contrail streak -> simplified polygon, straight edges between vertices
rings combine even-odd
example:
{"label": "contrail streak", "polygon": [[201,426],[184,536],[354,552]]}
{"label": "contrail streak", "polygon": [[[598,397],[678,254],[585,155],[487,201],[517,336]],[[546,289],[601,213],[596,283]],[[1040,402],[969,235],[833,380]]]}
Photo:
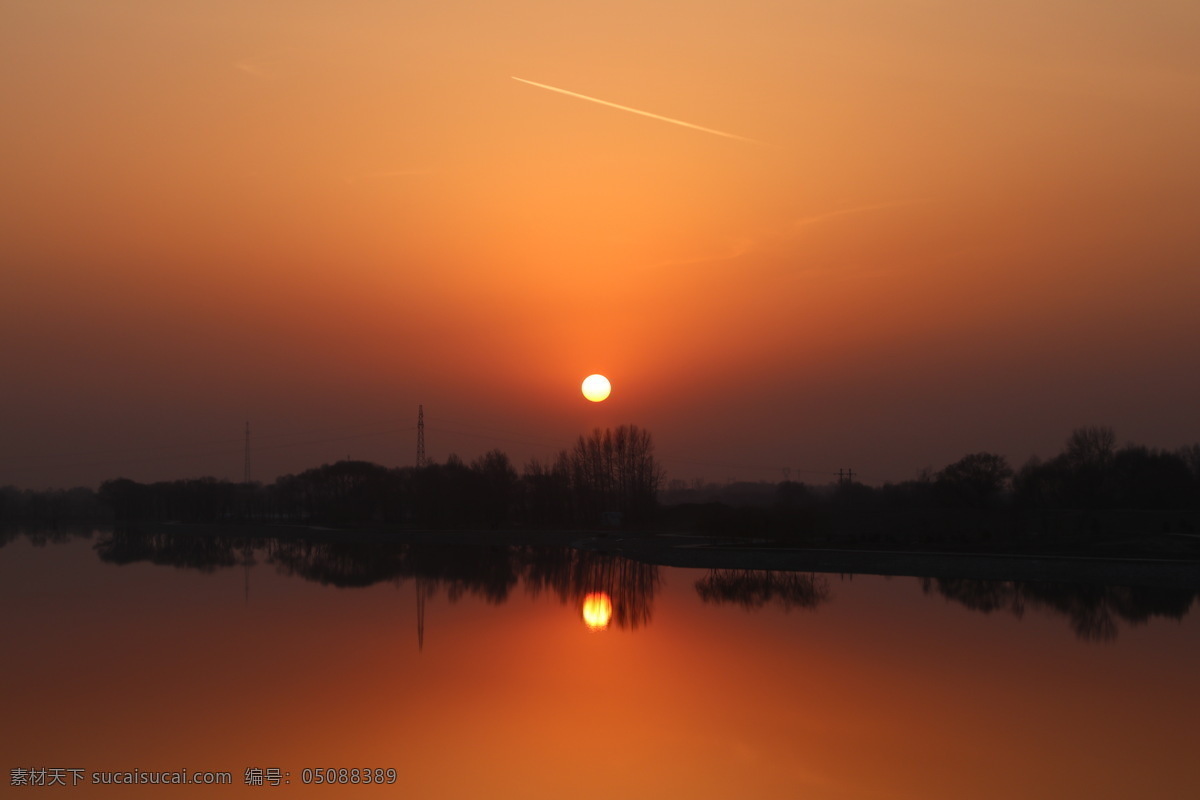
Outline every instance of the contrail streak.
{"label": "contrail streak", "polygon": [[515,80],[530,85],[577,98],[662,121],[722,137],[758,144],[763,144],[753,139],[722,131],[704,127],[680,120],[625,106],[563,89],[511,76]]}
{"label": "contrail streak", "polygon": [[845,215],[856,214],[889,208],[902,207],[920,204],[927,202],[923,200],[911,200],[907,201],[901,201],[885,202],[834,210],[795,220],[791,227],[798,228],[824,221],[828,219]]}

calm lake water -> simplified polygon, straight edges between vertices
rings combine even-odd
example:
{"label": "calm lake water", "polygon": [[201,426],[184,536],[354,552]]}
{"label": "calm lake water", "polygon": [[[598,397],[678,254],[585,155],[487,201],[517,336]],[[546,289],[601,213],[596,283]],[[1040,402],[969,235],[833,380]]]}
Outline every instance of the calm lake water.
{"label": "calm lake water", "polygon": [[[0,663],[3,667],[0,767],[5,796],[43,795],[37,787],[12,787],[27,775],[70,783],[55,796],[206,797],[614,798],[618,797],[755,798],[1179,798],[1200,796],[1200,771],[1193,765],[1200,737],[1200,625],[1189,593],[810,574],[722,572],[662,568],[571,550],[417,548],[142,536],[100,533],[55,541],[19,535],[0,547]],[[107,773],[178,773],[229,772],[229,786],[96,785]],[[373,781],[348,787],[310,784],[331,769]]]}

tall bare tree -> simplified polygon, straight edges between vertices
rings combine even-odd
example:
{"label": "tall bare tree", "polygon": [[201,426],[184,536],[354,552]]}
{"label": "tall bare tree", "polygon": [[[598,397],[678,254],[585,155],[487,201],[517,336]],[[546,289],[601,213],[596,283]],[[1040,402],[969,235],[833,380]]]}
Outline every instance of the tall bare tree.
{"label": "tall bare tree", "polygon": [[633,519],[640,519],[651,512],[656,502],[657,492],[663,480],[663,472],[655,460],[653,440],[649,432],[634,425],[623,425],[616,428],[596,429],[589,435],[579,437],[569,455],[571,482],[578,508],[585,516],[594,519],[604,512],[620,512]]}

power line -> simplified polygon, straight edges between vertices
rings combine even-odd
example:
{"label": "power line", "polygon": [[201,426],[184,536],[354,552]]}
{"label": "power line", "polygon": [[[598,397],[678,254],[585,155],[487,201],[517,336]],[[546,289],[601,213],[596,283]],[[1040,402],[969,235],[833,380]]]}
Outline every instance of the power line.
{"label": "power line", "polygon": [[454,430],[446,428],[429,428],[433,430],[439,430],[443,432],[475,438],[490,439],[498,441],[506,441],[520,444],[533,445],[556,449],[561,449],[561,443],[550,443],[545,441],[509,431],[501,431],[470,423],[443,418],[433,417],[434,423],[442,422],[458,428],[476,429],[482,433],[473,433],[468,430]]}
{"label": "power line", "polygon": [[[551,443],[519,434],[504,432],[489,431],[485,428],[483,433],[476,433],[466,430],[429,426],[429,429],[453,436],[459,436],[495,442],[504,442],[526,446],[533,446],[554,451],[563,449],[561,442],[556,444]],[[459,424],[448,420],[453,425]],[[481,427],[468,425],[465,427]]]}
{"label": "power line", "polygon": [[[207,447],[214,446],[236,448],[242,443],[230,437],[228,440],[211,438],[203,440],[181,441],[164,444],[145,445],[133,447],[117,447],[91,450],[69,451],[36,455],[21,459],[22,466],[28,466],[31,461],[50,461],[58,459],[115,456],[185,448]],[[367,426],[374,428],[383,425],[391,426],[398,423],[394,418],[339,426],[271,433],[264,433],[260,430],[257,434],[257,441],[278,439],[288,437],[316,435],[363,428]],[[411,425],[404,428],[396,428],[386,431],[370,431],[362,435],[369,435],[407,429],[411,431]],[[289,442],[279,446],[293,446]]]}
{"label": "power line", "polygon": [[[152,463],[216,457],[227,457],[240,449],[248,464],[248,445],[244,438],[241,448],[230,439],[214,448],[172,453],[156,452],[178,447],[199,447],[210,442],[187,445],[164,445],[139,448],[124,448],[79,455],[96,455],[97,459],[78,461],[51,461],[49,457],[24,459],[19,464],[15,460],[8,465],[0,465],[0,474],[27,474],[32,470],[54,470],[96,468],[116,464],[124,465]],[[413,430],[413,425],[346,435],[279,443],[257,447],[257,452],[271,451],[403,433]],[[122,457],[126,454],[136,454],[132,457]],[[274,434],[275,438],[286,434]],[[140,453],[151,453],[146,455],[135,455]]]}
{"label": "power line", "polygon": [[694,465],[711,467],[717,469],[737,469],[770,472],[779,472],[787,469],[789,476],[791,472],[827,476],[835,475],[838,473],[828,469],[823,470],[788,467],[777,465],[771,465],[736,463],[707,461],[684,456],[664,455],[659,455],[658,460],[665,462],[685,463]]}

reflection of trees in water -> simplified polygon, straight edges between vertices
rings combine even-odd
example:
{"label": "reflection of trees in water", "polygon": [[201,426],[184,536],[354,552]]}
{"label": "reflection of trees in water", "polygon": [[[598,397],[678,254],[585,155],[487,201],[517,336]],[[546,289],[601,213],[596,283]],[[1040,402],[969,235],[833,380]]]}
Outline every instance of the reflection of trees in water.
{"label": "reflection of trees in water", "polygon": [[520,565],[510,547],[500,545],[476,547],[406,545],[405,549],[404,568],[397,577],[423,579],[430,589],[440,586],[445,588],[449,599],[453,602],[468,594],[481,597],[493,604],[505,603],[520,579]]}
{"label": "reflection of trees in water", "polygon": [[412,578],[424,582],[425,596],[441,586],[452,603],[466,595],[476,595],[492,603],[504,603],[522,578],[533,596],[544,590],[552,591],[564,604],[579,604],[588,592],[605,591],[610,595],[614,608],[613,622],[620,627],[636,627],[650,621],[653,596],[661,582],[658,567],[637,563],[615,556],[566,548],[542,548],[507,546],[452,546],[291,540],[277,542],[269,559],[284,573],[327,584],[344,587],[365,586],[387,581],[398,583]]}
{"label": "reflection of trees in water", "polygon": [[[288,538],[204,535],[167,531],[148,533],[131,528],[100,534],[94,548],[103,561],[115,564],[146,562],[205,571],[253,563],[253,552],[263,552],[280,573],[338,587],[364,587],[383,582],[399,584],[411,579],[421,582],[420,600],[442,586],[452,602],[471,594],[496,604],[505,602],[522,579],[532,596],[549,591],[562,603],[580,607],[587,593],[606,592],[614,605],[612,622],[620,628],[636,628],[651,622],[654,597],[662,583],[659,568],[605,553],[552,547],[417,545],[383,541],[370,542]],[[1155,616],[1182,620],[1199,594],[1192,590],[1053,583],[921,578],[922,588],[982,613],[1007,612],[1021,618],[1027,609],[1042,609],[1065,615],[1077,637],[1090,641],[1111,641],[1117,637],[1119,621],[1142,625]],[[695,583],[702,601],[758,609],[774,603],[786,610],[794,608],[815,609],[833,596],[823,575],[749,570],[713,570]],[[37,537],[34,544],[93,534],[89,531],[52,532]]]}
{"label": "reflection of trees in water", "polygon": [[1143,624],[1156,615],[1180,620],[1189,610],[1197,594],[1193,591],[1175,589],[1051,583],[921,578],[922,589],[927,593],[935,590],[948,599],[980,612],[1006,611],[1021,619],[1027,608],[1050,610],[1067,616],[1076,635],[1085,641],[1113,641],[1118,635],[1118,619],[1132,625]]}
{"label": "reflection of trees in water", "polygon": [[81,527],[63,526],[65,527],[37,528],[7,527],[0,527],[0,548],[24,536],[28,539],[33,546],[40,547],[50,544],[62,544],[77,538],[91,538],[96,532],[92,527]]}
{"label": "reflection of trees in water", "polygon": [[95,548],[102,561],[122,565],[141,561],[211,572],[218,567],[226,567],[241,563],[237,553],[243,543],[243,539],[228,537],[181,535],[173,533],[148,533],[132,529],[118,529],[104,536],[96,543]]}
{"label": "reflection of trees in water", "polygon": [[412,578],[424,579],[445,587],[452,602],[467,594],[479,596],[492,603],[504,603],[519,579],[517,565],[509,548],[502,546],[477,547],[420,546],[383,542],[316,542],[304,540],[279,541],[270,559],[282,573],[337,587],[363,587],[386,581],[399,582]]}
{"label": "reflection of trees in water", "polygon": [[737,604],[748,610],[759,609],[769,604],[777,604],[786,611],[795,608],[814,609],[831,599],[832,594],[826,577],[822,575],[758,570],[740,570],[714,569],[695,583],[696,590],[703,602],[718,604]]}
{"label": "reflection of trees in water", "polygon": [[650,621],[653,597],[661,583],[659,568],[600,553],[548,547],[419,545],[382,541],[348,541],[292,538],[219,536],[166,532],[147,533],[124,528],[102,538],[94,547],[103,561],[122,565],[141,561],[207,571],[251,563],[254,551],[265,551],[267,560],[282,574],[341,588],[364,587],[387,582],[399,584],[411,579],[422,582],[421,599],[444,587],[451,603],[469,594],[495,604],[504,603],[522,578],[533,595],[550,590],[563,604],[579,604],[588,592],[607,591],[614,606],[613,622],[620,627],[635,628]]}
{"label": "reflection of trees in water", "polygon": [[301,539],[277,539],[272,542],[268,559],[281,574],[299,577],[312,582],[344,588],[369,586],[396,577],[400,568],[400,553],[396,548],[374,543],[313,541]]}
{"label": "reflection of trees in water", "polygon": [[654,595],[662,584],[659,567],[600,552],[568,549],[523,548],[522,553],[525,583],[528,591],[535,597],[543,591],[553,592],[563,604],[581,606],[586,595],[595,592],[605,592],[612,602],[612,621],[617,627],[634,629],[651,621]]}

